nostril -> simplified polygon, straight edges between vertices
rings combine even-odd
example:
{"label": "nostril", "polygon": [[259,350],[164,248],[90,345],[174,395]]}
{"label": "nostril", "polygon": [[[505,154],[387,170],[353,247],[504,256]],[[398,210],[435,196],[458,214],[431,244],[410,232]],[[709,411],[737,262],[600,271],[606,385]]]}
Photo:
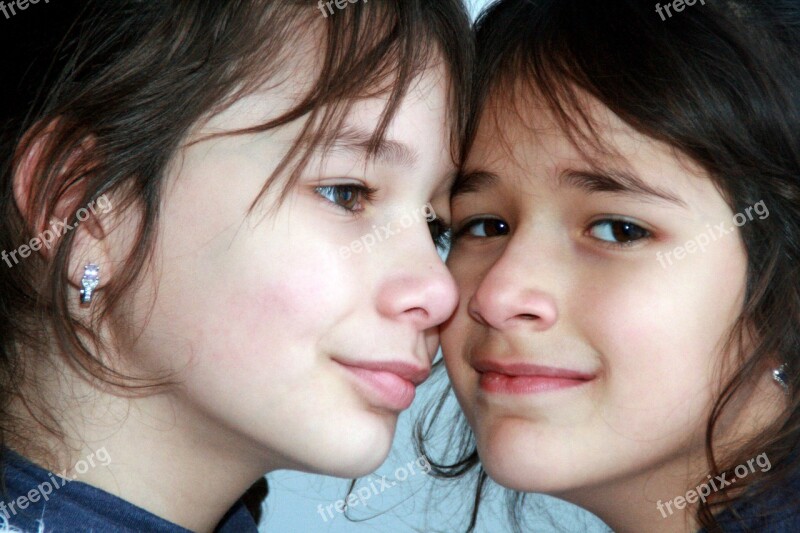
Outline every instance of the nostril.
{"label": "nostril", "polygon": [[423,318],[427,318],[429,315],[428,311],[425,308],[421,307],[415,307],[405,311],[409,314]]}
{"label": "nostril", "polygon": [[521,313],[520,318],[527,320],[536,320],[540,318],[539,316],[532,314],[522,314]]}
{"label": "nostril", "polygon": [[409,320],[423,328],[427,329],[434,326],[429,324],[432,320],[429,311],[423,307],[413,307],[408,309],[404,313],[405,317]]}

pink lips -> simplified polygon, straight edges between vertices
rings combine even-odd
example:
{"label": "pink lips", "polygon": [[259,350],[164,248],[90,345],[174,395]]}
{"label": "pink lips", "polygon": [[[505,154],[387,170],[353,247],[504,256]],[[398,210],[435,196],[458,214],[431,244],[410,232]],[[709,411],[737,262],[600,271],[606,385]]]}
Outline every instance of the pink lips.
{"label": "pink lips", "polygon": [[479,374],[479,385],[482,390],[489,393],[508,394],[531,394],[574,387],[583,385],[594,379],[595,375],[572,370],[521,363],[500,363],[496,361],[486,360],[477,362],[472,365]]}
{"label": "pink lips", "polygon": [[401,411],[409,408],[415,397],[416,386],[424,381],[430,375],[430,369],[403,362],[347,362],[337,360],[337,362],[355,377],[357,388],[376,406],[396,411]]}

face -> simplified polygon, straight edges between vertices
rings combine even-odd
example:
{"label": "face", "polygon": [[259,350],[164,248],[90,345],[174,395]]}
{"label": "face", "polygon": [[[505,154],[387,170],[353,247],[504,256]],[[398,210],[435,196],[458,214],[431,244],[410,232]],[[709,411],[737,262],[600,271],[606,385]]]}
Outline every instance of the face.
{"label": "face", "polygon": [[489,475],[507,488],[556,494],[575,500],[578,493],[642,476],[673,475],[693,457],[702,457],[704,429],[719,378],[721,346],[742,305],[747,258],[730,209],[707,175],[668,147],[635,132],[604,107],[586,97],[587,107],[608,150],[576,149],[543,106],[527,102],[512,111],[496,103],[487,111],[451,203],[454,243],[447,262],[462,292],[456,313],[442,328],[442,343],[446,364],[458,399],[475,434],[479,455]]}
{"label": "face", "polygon": [[145,367],[176,372],[181,386],[168,394],[178,413],[179,428],[204,456],[213,457],[228,449],[231,457],[258,463],[258,469],[290,468],[348,477],[366,474],[380,465],[389,452],[398,414],[412,403],[415,386],[427,377],[438,342],[437,326],[453,312],[457,298],[455,283],[439,256],[429,227],[435,216],[449,220],[449,189],[456,169],[450,157],[445,74],[433,68],[417,79],[390,125],[385,143],[374,158],[365,158],[364,149],[387,102],[381,98],[357,101],[331,151],[317,153],[283,202],[278,200],[284,183],[276,183],[250,215],[249,208],[301,129],[300,123],[255,135],[234,135],[202,140],[206,134],[255,126],[290,107],[298,88],[285,85],[245,98],[197,129],[173,162],[164,193],[156,259],[144,285],[156,289],[139,293],[132,301],[135,319],[147,323],[144,333],[135,339],[131,355]]}

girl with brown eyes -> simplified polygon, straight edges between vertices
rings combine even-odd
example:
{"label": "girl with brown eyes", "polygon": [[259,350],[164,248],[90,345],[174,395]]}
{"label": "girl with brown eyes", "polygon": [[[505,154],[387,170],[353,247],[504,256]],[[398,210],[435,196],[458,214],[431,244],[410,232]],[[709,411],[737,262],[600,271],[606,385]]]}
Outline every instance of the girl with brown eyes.
{"label": "girl with brown eyes", "polygon": [[[454,238],[447,262],[461,290],[457,311],[442,327],[442,348],[453,391],[465,414],[450,439],[461,446],[429,459],[443,477],[460,477],[475,471],[478,480],[469,529],[473,529],[488,478],[509,489],[511,510],[521,517],[526,493],[547,493],[591,510],[617,532],[765,531],[790,533],[800,530],[800,291],[800,59],[800,8],[796,1],[706,2],[661,20],[648,2],[598,2],[586,0],[502,0],[493,4],[477,22],[476,114],[470,132],[466,162],[450,199]],[[419,434],[437,436],[437,416],[430,417]]]}

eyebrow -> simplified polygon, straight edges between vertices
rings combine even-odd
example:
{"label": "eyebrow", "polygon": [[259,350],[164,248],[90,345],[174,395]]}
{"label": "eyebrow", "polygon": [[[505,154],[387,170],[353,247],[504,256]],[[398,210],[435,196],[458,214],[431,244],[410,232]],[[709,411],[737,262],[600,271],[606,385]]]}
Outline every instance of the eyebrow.
{"label": "eyebrow", "polygon": [[614,193],[660,200],[675,204],[682,207],[686,207],[686,203],[673,193],[650,185],[635,175],[624,171],[617,171],[603,173],[580,171],[566,171],[559,176],[558,181],[559,186],[569,186],[581,189],[587,192]]}
{"label": "eyebrow", "polygon": [[[344,152],[359,158],[366,158],[372,140],[373,134],[361,128],[350,126],[344,126],[336,134],[327,152]],[[374,159],[389,165],[410,168],[415,167],[419,159],[419,153],[406,144],[401,142],[385,139],[381,139],[377,146],[374,154],[368,159]]]}
{"label": "eyebrow", "polygon": [[[616,171],[603,173],[582,171],[566,171],[559,176],[558,185],[564,187],[574,187],[590,193],[613,193],[662,200],[685,208],[687,204],[676,195],[664,190],[651,186],[633,174],[623,171]],[[479,170],[458,174],[451,190],[451,201],[462,195],[482,192],[489,189],[501,180],[498,175],[487,171]]]}
{"label": "eyebrow", "polygon": [[470,171],[472,172],[460,173],[457,175],[454,183],[451,189],[450,198],[452,201],[459,196],[474,193],[478,193],[491,187],[499,181],[500,177],[493,173],[486,171]]}

